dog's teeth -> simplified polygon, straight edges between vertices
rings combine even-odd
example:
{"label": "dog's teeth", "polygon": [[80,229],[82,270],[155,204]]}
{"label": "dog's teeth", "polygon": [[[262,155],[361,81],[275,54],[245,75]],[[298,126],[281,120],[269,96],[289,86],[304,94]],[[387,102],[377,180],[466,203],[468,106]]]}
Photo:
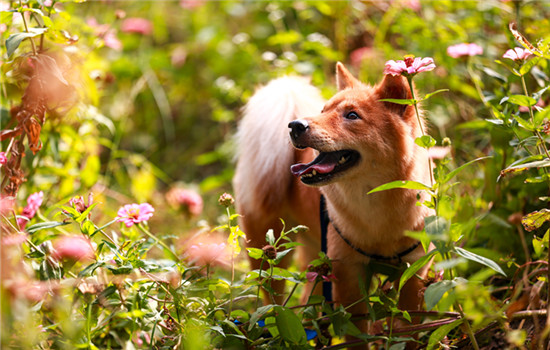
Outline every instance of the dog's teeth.
{"label": "dog's teeth", "polygon": [[342,164],[346,162],[346,159],[343,155],[342,157],[339,161],[339,164]]}
{"label": "dog's teeth", "polygon": [[317,171],[315,170],[313,170],[311,174],[313,176],[317,175]]}

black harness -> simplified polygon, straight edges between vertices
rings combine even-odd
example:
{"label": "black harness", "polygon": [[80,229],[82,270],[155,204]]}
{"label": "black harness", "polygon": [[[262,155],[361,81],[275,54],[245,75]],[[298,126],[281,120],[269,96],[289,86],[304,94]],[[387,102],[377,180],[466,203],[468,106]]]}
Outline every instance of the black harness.
{"label": "black harness", "polygon": [[[387,256],[369,253],[356,246],[343,235],[336,225],[332,223],[335,230],[342,239],[354,250],[360,254],[371,259],[382,262],[388,262],[397,261],[400,265],[402,262],[402,258],[412,252],[420,245],[420,241],[418,241],[408,248],[392,256]],[[321,251],[327,254],[328,247],[327,236],[328,226],[331,222],[326,207],[326,201],[323,195],[321,195],[320,202],[320,213],[321,235]],[[323,282],[323,294],[327,301],[332,301],[332,289],[331,282]]]}

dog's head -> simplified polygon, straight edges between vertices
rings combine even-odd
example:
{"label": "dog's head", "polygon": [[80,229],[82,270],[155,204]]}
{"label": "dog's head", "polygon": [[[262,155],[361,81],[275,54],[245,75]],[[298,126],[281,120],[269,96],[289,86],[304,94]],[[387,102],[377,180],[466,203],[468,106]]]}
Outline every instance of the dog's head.
{"label": "dog's head", "polygon": [[314,186],[321,186],[337,181],[345,181],[346,177],[367,175],[378,171],[392,171],[395,177],[406,176],[401,169],[413,160],[415,150],[414,139],[420,135],[420,127],[412,106],[380,101],[382,99],[408,99],[412,97],[406,78],[386,75],[380,83],[373,87],[362,83],[351,75],[342,64],[338,62],[336,72],[338,91],[326,104],[320,115],[296,120],[289,124],[291,141],[295,147],[301,149],[310,147],[319,152],[318,156],[309,164],[294,164],[291,169],[294,175],[299,176],[303,183]]}

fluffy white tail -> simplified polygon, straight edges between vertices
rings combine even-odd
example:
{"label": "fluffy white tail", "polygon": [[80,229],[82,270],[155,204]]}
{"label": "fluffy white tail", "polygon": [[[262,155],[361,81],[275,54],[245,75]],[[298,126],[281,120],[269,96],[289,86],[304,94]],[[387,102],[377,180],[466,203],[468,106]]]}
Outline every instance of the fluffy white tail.
{"label": "fluffy white tail", "polygon": [[310,85],[306,78],[292,77],[284,77],[272,81],[267,85],[257,90],[244,108],[244,116],[240,123],[236,136],[237,140],[237,153],[238,161],[233,184],[239,210],[243,213],[258,210],[269,210],[278,208],[282,205],[292,180],[289,168],[294,160],[294,151],[290,143],[288,123],[293,120],[301,117],[317,115],[321,112],[324,102],[318,89]]}

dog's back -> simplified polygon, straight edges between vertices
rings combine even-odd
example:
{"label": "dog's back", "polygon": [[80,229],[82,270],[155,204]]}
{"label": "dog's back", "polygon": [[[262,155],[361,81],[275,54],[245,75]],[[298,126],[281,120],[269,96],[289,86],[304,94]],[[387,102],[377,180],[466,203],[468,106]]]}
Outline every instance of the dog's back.
{"label": "dog's back", "polygon": [[285,204],[293,179],[289,169],[295,161],[295,152],[290,143],[287,126],[291,121],[300,117],[318,115],[322,108],[324,101],[317,89],[309,84],[305,78],[295,77],[282,77],[271,82],[257,91],[244,108],[244,116],[240,123],[237,134],[237,153],[238,161],[233,184],[239,212],[244,215],[248,214],[252,211],[266,213],[277,210]]}

